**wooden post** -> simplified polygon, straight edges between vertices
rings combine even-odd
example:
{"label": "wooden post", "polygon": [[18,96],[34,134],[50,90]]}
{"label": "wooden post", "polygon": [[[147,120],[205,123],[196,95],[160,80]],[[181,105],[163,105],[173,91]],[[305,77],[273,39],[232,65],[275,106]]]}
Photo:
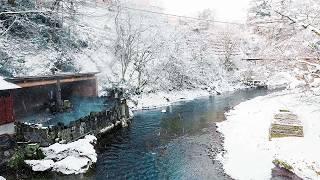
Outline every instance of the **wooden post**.
{"label": "wooden post", "polygon": [[61,84],[59,76],[57,79],[56,90],[56,106],[58,111],[61,111],[62,109],[62,104],[61,89]]}

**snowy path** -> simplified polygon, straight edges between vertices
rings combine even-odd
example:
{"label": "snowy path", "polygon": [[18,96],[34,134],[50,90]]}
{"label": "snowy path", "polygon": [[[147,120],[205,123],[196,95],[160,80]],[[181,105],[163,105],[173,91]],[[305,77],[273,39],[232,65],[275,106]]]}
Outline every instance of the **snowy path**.
{"label": "snowy path", "polygon": [[[272,161],[276,159],[286,162],[293,167],[292,171],[300,177],[306,179],[320,179],[319,173],[320,171],[320,157],[318,153],[320,152],[320,105],[319,107],[320,97],[307,93],[295,93],[286,91],[284,92],[276,93],[266,96],[253,99],[240,104],[233,110],[227,114],[227,120],[218,124],[218,129],[225,137],[224,147],[226,151],[220,158],[224,165],[224,168],[227,174],[236,179],[271,179],[271,169],[274,168]],[[282,138],[269,140],[269,128],[274,114],[280,109],[288,109],[297,114],[304,126],[305,138]]]}

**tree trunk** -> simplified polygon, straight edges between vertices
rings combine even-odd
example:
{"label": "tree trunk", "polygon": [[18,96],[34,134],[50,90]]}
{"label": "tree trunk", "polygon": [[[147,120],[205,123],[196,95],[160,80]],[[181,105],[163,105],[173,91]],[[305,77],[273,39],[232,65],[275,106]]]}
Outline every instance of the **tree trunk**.
{"label": "tree trunk", "polygon": [[8,4],[15,5],[15,0],[8,0]]}
{"label": "tree trunk", "polygon": [[141,79],[142,73],[139,69],[138,72],[138,84],[136,89],[136,93],[139,94],[141,93]]}
{"label": "tree trunk", "polygon": [[62,103],[61,88],[61,83],[59,78],[57,79],[56,90],[56,105],[58,112],[61,112],[62,110]]}

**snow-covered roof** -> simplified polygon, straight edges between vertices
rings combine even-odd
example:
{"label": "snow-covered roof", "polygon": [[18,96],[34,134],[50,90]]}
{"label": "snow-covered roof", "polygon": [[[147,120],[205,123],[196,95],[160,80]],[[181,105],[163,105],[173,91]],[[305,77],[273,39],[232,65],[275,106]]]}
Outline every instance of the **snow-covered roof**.
{"label": "snow-covered roof", "polygon": [[35,81],[54,80],[58,78],[63,79],[73,78],[90,77],[95,75],[99,73],[97,72],[90,72],[86,73],[61,73],[52,75],[48,75],[32,76],[25,76],[9,78],[4,79],[9,82],[18,84],[23,82],[34,81]]}
{"label": "snow-covered roof", "polygon": [[0,76],[0,91],[5,90],[16,89],[21,88],[21,87],[12,83],[10,83],[6,81]]}

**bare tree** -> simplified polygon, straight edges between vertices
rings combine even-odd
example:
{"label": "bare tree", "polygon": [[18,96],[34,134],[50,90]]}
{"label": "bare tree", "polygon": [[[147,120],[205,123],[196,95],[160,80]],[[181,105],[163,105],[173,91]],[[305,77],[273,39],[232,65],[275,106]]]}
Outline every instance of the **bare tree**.
{"label": "bare tree", "polygon": [[233,57],[237,55],[239,55],[239,41],[237,37],[229,30],[225,30],[224,32],[220,32],[220,34],[216,37],[218,38],[215,43],[216,44],[213,44],[216,54],[220,56],[220,60],[221,59],[225,69],[228,71],[232,71],[236,68],[234,63],[233,62]]}
{"label": "bare tree", "polygon": [[131,21],[131,17],[129,15],[126,20],[121,19],[122,12],[120,4],[118,4],[117,7],[117,13],[115,18],[115,22],[117,37],[115,45],[115,54],[119,61],[121,66],[121,81],[124,82],[128,67],[129,67],[130,63],[132,63],[134,54],[134,46],[138,36],[140,32],[136,30],[133,30]]}
{"label": "bare tree", "polygon": [[156,36],[154,36],[154,38],[148,40],[142,41],[144,40],[140,40],[134,51],[135,52],[133,66],[134,64],[134,70],[137,74],[137,82],[136,93],[141,93],[146,85],[148,84],[149,80],[148,76],[147,75],[147,66],[148,68],[150,62],[154,60],[155,60],[157,52],[161,49],[161,44],[157,44]]}
{"label": "bare tree", "polygon": [[[290,22],[290,24],[297,24],[299,26],[304,27],[302,28],[307,29],[314,33],[318,36],[320,36],[320,29],[318,29],[311,24],[303,23],[305,22],[300,22],[296,19],[295,18],[285,14],[285,12],[281,12],[277,10],[274,10],[274,12],[275,12],[280,15],[280,16],[289,20]],[[320,18],[319,16],[318,18]]]}
{"label": "bare tree", "polygon": [[[115,22],[117,37],[115,45],[115,53],[116,57],[119,62],[121,69],[121,83],[126,82],[126,77],[132,78],[133,74],[137,74],[137,92],[140,92],[147,83],[147,79],[142,79],[146,72],[146,68],[149,62],[155,58],[155,53],[159,47],[155,42],[155,36],[151,35],[153,34],[151,28],[147,25],[140,24],[132,21],[134,20],[131,13],[122,10],[121,5],[118,5],[117,9],[117,13],[115,18]],[[128,73],[129,66],[133,68],[133,71]]]}
{"label": "bare tree", "polygon": [[211,25],[213,24],[212,21],[214,21],[214,14],[213,10],[209,9],[204,9],[203,11],[199,12],[198,17],[200,18],[198,19],[203,19],[203,21],[200,21],[199,24],[200,29],[202,29],[206,30],[210,29]]}

